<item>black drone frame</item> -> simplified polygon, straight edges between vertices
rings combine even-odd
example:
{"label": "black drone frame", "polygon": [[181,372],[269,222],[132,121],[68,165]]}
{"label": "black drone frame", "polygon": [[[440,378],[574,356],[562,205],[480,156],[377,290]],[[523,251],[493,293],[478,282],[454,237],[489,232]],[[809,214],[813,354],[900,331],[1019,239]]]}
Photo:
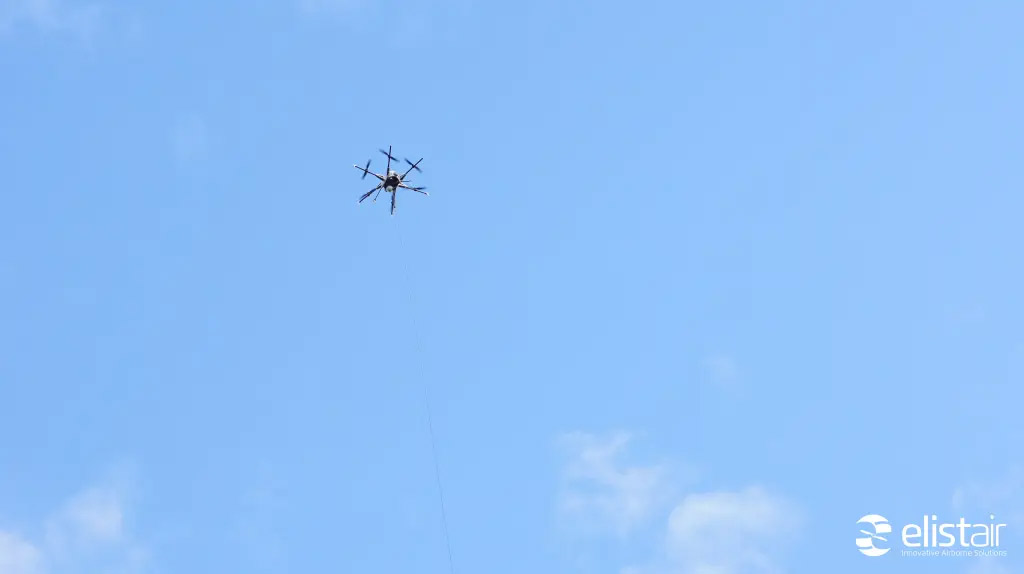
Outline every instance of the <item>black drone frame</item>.
{"label": "black drone frame", "polygon": [[379,181],[377,186],[364,194],[359,199],[357,203],[361,203],[372,194],[376,193],[372,201],[376,202],[378,194],[385,189],[389,183],[393,186],[391,205],[391,216],[395,212],[397,193],[399,188],[412,190],[429,196],[424,187],[416,187],[407,185],[405,179],[412,170],[422,173],[418,165],[423,159],[422,157],[414,163],[407,159],[403,159],[410,166],[405,173],[391,177],[390,163],[393,159],[397,164],[399,160],[391,155],[391,145],[387,151],[380,149],[381,153],[387,156],[387,167],[383,176],[368,170],[372,160],[368,160],[365,167],[353,166],[363,172],[361,179],[365,179],[366,175],[374,175]]}

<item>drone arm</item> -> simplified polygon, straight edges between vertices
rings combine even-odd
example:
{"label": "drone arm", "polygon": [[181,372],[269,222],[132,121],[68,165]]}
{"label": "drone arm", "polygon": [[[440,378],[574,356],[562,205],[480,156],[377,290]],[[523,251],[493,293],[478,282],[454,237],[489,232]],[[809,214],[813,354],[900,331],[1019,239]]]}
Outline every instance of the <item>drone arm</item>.
{"label": "drone arm", "polygon": [[426,188],[414,187],[413,187],[403,184],[405,183],[400,183],[399,186],[401,188],[410,189],[408,190],[416,191],[425,195],[430,195],[426,191],[422,191]]}
{"label": "drone arm", "polygon": [[376,191],[377,191],[382,188],[382,184],[378,184],[377,186],[369,191],[362,195],[358,201],[359,204],[363,201]]}
{"label": "drone arm", "polygon": [[365,168],[358,165],[354,165],[354,167],[361,171],[364,171],[366,175],[371,175],[375,176],[378,180],[384,181],[384,177],[366,169]]}

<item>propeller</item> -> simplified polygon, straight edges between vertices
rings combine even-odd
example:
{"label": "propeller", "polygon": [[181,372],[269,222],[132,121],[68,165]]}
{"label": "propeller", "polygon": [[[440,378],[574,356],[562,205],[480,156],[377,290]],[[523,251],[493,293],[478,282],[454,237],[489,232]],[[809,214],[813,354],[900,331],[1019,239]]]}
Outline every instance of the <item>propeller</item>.
{"label": "propeller", "polygon": [[382,149],[379,149],[380,152],[386,156],[391,160],[398,162],[398,159],[391,155],[389,152]]}
{"label": "propeller", "polygon": [[368,169],[370,165],[371,161],[372,160],[368,160],[364,169],[364,173],[361,179],[365,179],[365,178],[368,174]]}
{"label": "propeller", "polygon": [[404,158],[404,161],[411,166],[411,169],[415,169],[417,171],[422,173],[422,171],[417,165],[419,162],[414,163],[409,160],[410,159]]}

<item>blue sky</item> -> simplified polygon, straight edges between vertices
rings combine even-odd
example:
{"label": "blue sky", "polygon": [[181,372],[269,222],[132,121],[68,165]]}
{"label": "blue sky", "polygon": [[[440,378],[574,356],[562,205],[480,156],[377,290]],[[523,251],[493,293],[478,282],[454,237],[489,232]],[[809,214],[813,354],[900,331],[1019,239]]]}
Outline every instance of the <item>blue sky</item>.
{"label": "blue sky", "polygon": [[[457,573],[725,574],[902,572],[1004,574],[1024,568],[1024,334],[1020,157],[1024,136],[1019,2],[829,3],[523,2],[339,0],[144,4],[98,0],[1,0],[0,13],[0,574],[296,572],[448,572],[422,394],[428,388]],[[1004,558],[990,561],[861,556],[854,545],[859,517],[876,512],[901,525],[933,513],[952,522],[995,514],[1009,524]],[[425,158],[417,179],[432,195],[400,194],[395,218],[382,202],[355,204],[371,184],[352,168],[392,144],[398,157]]]}

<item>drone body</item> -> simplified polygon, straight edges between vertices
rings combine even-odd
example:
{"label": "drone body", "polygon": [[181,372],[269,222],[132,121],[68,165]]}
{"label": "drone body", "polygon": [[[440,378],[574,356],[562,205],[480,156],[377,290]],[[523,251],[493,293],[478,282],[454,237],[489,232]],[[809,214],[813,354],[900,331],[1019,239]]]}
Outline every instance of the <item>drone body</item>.
{"label": "drone body", "polygon": [[401,176],[396,172],[392,170],[388,172],[388,176],[384,181],[384,189],[389,192],[393,192],[401,183]]}
{"label": "drone body", "polygon": [[[391,146],[388,151],[379,150],[388,157],[388,163],[385,171],[386,175],[380,175],[369,171],[370,159],[364,168],[354,164],[354,167],[363,171],[362,179],[369,175],[376,177],[380,182],[377,186],[361,196],[358,202],[360,203],[376,191],[379,196],[380,191],[385,191],[392,194],[391,203],[391,215],[394,214],[398,189],[407,189],[428,195],[424,187],[413,187],[406,184],[406,176],[414,169],[421,172],[418,166],[423,158],[414,163],[407,159],[405,160],[411,167],[404,173],[400,174],[396,171],[390,169],[390,160],[399,161],[391,155]],[[373,200],[376,201],[376,195]]]}

